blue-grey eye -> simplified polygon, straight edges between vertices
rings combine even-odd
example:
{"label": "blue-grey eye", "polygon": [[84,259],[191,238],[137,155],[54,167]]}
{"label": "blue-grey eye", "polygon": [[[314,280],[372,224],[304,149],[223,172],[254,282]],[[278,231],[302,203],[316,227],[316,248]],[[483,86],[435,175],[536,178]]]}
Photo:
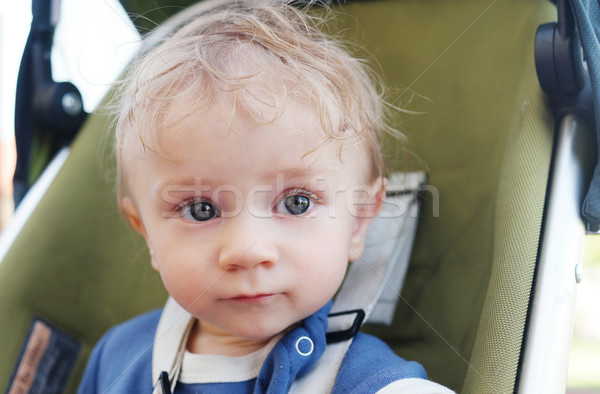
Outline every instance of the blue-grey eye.
{"label": "blue-grey eye", "polygon": [[218,210],[211,203],[204,201],[200,201],[198,202],[194,202],[184,207],[182,211],[182,217],[189,220],[201,222],[206,221],[212,219],[218,215]]}
{"label": "blue-grey eye", "polygon": [[283,198],[283,203],[285,207],[286,212],[293,215],[301,215],[307,212],[311,207],[311,201],[308,197],[301,195],[291,195]]}

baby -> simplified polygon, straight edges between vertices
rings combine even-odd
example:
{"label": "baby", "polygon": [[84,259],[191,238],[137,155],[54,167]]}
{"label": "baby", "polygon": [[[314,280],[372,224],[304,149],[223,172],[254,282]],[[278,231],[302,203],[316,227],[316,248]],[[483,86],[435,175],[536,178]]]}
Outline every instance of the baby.
{"label": "baby", "polygon": [[94,349],[79,392],[141,392],[282,393],[290,391],[331,392],[447,392],[442,387],[428,381],[421,365],[398,358],[383,342],[360,332],[354,337],[331,387],[311,380],[313,372],[328,366],[322,360],[333,345],[326,342],[327,319],[332,299],[343,280],[349,262],[359,258],[364,248],[367,229],[381,206],[386,184],[379,135],[389,129],[384,122],[382,99],[362,62],[348,54],[341,45],[314,27],[316,21],[296,7],[279,2],[256,1],[221,4],[188,20],[181,28],[135,62],[122,86],[116,139],[119,180],[119,203],[125,217],[147,242],[153,267],[160,275],[171,298],[164,310],[145,314],[110,330]]}

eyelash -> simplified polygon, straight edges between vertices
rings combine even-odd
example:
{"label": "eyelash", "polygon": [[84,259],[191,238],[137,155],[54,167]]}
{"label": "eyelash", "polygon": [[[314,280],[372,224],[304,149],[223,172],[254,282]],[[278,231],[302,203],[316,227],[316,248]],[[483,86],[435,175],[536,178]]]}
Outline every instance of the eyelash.
{"label": "eyelash", "polygon": [[287,190],[282,194],[283,198],[294,195],[301,195],[306,197],[310,199],[314,202],[320,201],[320,197],[314,193],[304,188],[292,188]]}
{"label": "eyelash", "polygon": [[[201,222],[210,220],[221,215],[220,211],[213,202],[207,199],[201,198],[194,198],[183,201],[176,206],[175,211],[179,216],[185,219],[196,222]],[[195,218],[189,219],[191,218],[186,218],[187,214],[191,214],[191,208],[194,204],[198,204],[200,203],[205,203],[210,205],[214,211],[214,215],[204,220],[196,220]]]}
{"label": "eyelash", "polygon": [[285,214],[285,212],[280,211],[280,204],[285,204],[286,199],[290,197],[296,196],[300,196],[305,198],[309,200],[309,206],[305,211],[298,214],[294,214],[288,210],[287,214],[294,216],[303,216],[309,213],[320,200],[320,197],[314,193],[304,188],[292,188],[285,191],[277,201],[273,209],[274,212],[278,214]]}

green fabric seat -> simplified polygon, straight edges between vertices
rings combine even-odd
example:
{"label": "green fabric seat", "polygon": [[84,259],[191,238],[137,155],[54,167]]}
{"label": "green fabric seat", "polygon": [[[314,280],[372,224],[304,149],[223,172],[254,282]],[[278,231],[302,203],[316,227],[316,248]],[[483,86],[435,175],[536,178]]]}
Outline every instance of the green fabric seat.
{"label": "green fabric seat", "polygon": [[[389,343],[403,357],[420,361],[434,380],[460,392],[512,392],[515,388],[537,254],[552,151],[554,123],[536,79],[533,61],[533,39],[537,25],[556,19],[554,6],[546,0],[485,2],[470,0],[381,0],[346,4],[332,29],[346,32],[379,60],[395,105],[419,114],[401,114],[396,126],[409,137],[408,153],[395,153],[396,143],[389,142],[389,163],[392,170],[426,169],[429,175],[415,249],[394,324],[390,327],[365,327]],[[130,317],[162,305],[166,297],[159,278],[151,268],[143,240],[124,225],[116,206],[114,188],[114,164],[107,138],[110,120],[101,114],[91,115],[73,146],[71,155],[0,265],[0,386],[6,386],[26,337],[33,316],[38,315],[79,339],[83,347],[67,388],[74,391],[94,343],[110,327]],[[160,12],[178,11],[174,6]],[[159,21],[162,15],[149,15]]]}

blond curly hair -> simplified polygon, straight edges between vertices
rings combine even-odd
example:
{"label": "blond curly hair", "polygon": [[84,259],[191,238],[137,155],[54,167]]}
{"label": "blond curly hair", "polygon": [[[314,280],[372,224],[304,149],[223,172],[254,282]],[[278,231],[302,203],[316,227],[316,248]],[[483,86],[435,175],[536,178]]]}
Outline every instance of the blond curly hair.
{"label": "blond curly hair", "polygon": [[[329,8],[320,6],[318,13],[306,11],[311,4],[300,7],[289,2],[264,0],[230,1],[216,0],[201,12],[186,19],[182,25],[133,62],[120,86],[117,97],[116,140],[120,190],[126,189],[122,166],[124,158],[123,141],[130,136],[136,136],[144,149],[160,150],[156,138],[157,133],[166,127],[166,115],[172,102],[180,97],[192,97],[191,109],[209,107],[217,103],[225,103],[234,111],[243,111],[265,121],[273,121],[283,110],[286,100],[301,100],[312,105],[317,112],[324,132],[324,142],[334,139],[348,141],[352,145],[361,143],[371,162],[369,166],[369,178],[384,176],[385,168],[381,145],[382,134],[386,132],[401,135],[386,123],[384,113],[383,85],[363,60],[352,56],[345,43],[323,32],[323,27],[328,20]],[[260,109],[256,102],[270,106],[275,110],[267,116]]]}

